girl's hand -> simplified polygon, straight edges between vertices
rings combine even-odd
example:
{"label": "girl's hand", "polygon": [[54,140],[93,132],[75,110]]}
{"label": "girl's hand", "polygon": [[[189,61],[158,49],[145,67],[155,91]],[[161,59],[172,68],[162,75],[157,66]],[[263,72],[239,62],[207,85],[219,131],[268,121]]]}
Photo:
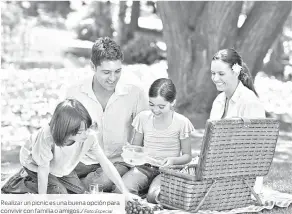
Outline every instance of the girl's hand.
{"label": "girl's hand", "polygon": [[174,165],[175,163],[175,161],[173,157],[170,157],[163,160],[163,166],[165,166]]}

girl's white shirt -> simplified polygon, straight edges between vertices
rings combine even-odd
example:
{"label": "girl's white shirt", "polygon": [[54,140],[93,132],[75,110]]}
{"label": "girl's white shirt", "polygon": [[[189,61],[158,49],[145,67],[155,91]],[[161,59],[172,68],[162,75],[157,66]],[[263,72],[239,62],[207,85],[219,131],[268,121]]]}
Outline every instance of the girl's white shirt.
{"label": "girl's white shirt", "polygon": [[71,173],[80,161],[85,154],[96,160],[98,163],[98,158],[102,151],[98,142],[93,140],[88,139],[83,142],[76,142],[70,146],[60,147],[54,143],[53,138],[51,134],[49,125],[47,125],[42,128],[34,135],[31,136],[22,147],[20,151],[20,163],[25,167],[32,171],[37,172],[38,167],[49,167],[50,173],[58,177],[66,176]]}
{"label": "girl's white shirt", "polygon": [[191,132],[195,130],[192,124],[189,119],[182,115],[178,113],[174,112],[173,117],[172,123],[165,129],[161,130],[156,129],[153,124],[154,116],[150,110],[146,110],[139,113],[135,118],[132,124],[136,131],[143,134],[143,144],[145,149],[150,156],[161,160],[168,157],[179,157],[181,152],[181,147],[180,140],[185,139],[189,137]]}

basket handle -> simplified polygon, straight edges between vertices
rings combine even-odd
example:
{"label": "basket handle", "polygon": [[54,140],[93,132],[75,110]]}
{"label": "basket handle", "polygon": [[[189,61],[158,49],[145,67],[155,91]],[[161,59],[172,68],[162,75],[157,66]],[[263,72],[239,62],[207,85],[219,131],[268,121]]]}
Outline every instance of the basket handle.
{"label": "basket handle", "polygon": [[202,199],[196,208],[194,212],[197,213],[195,212],[199,212],[198,211],[201,207],[205,201],[205,200],[216,183],[217,182],[215,179],[214,181],[210,187],[209,188],[207,192]]}
{"label": "basket handle", "polygon": [[248,187],[251,191],[251,192],[254,196],[260,205],[264,205],[263,204],[257,193],[255,193],[255,191],[253,189],[243,177],[242,179],[243,181]]}

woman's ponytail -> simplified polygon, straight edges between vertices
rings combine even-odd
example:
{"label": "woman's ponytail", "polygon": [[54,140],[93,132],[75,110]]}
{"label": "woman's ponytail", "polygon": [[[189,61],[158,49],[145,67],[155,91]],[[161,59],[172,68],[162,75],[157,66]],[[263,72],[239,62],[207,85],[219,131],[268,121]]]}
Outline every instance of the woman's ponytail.
{"label": "woman's ponytail", "polygon": [[255,89],[252,76],[247,66],[243,61],[242,64],[242,69],[238,77],[238,78],[243,84],[243,85],[251,90],[258,96],[258,95]]}

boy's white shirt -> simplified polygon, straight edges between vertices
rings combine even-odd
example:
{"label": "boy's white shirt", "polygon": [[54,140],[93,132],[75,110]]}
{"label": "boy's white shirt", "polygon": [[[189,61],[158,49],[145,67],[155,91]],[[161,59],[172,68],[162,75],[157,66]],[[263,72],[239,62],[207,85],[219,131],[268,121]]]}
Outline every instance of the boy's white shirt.
{"label": "boy's white shirt", "polygon": [[20,151],[20,163],[25,167],[32,171],[37,172],[38,166],[49,167],[50,169],[50,173],[58,177],[66,176],[71,173],[80,161],[85,155],[90,155],[97,163],[103,160],[102,158],[104,154],[97,140],[92,138],[89,138],[83,142],[76,142],[70,146],[60,147],[55,145],[50,131],[49,124],[43,128],[35,135],[30,138],[22,147]]}

